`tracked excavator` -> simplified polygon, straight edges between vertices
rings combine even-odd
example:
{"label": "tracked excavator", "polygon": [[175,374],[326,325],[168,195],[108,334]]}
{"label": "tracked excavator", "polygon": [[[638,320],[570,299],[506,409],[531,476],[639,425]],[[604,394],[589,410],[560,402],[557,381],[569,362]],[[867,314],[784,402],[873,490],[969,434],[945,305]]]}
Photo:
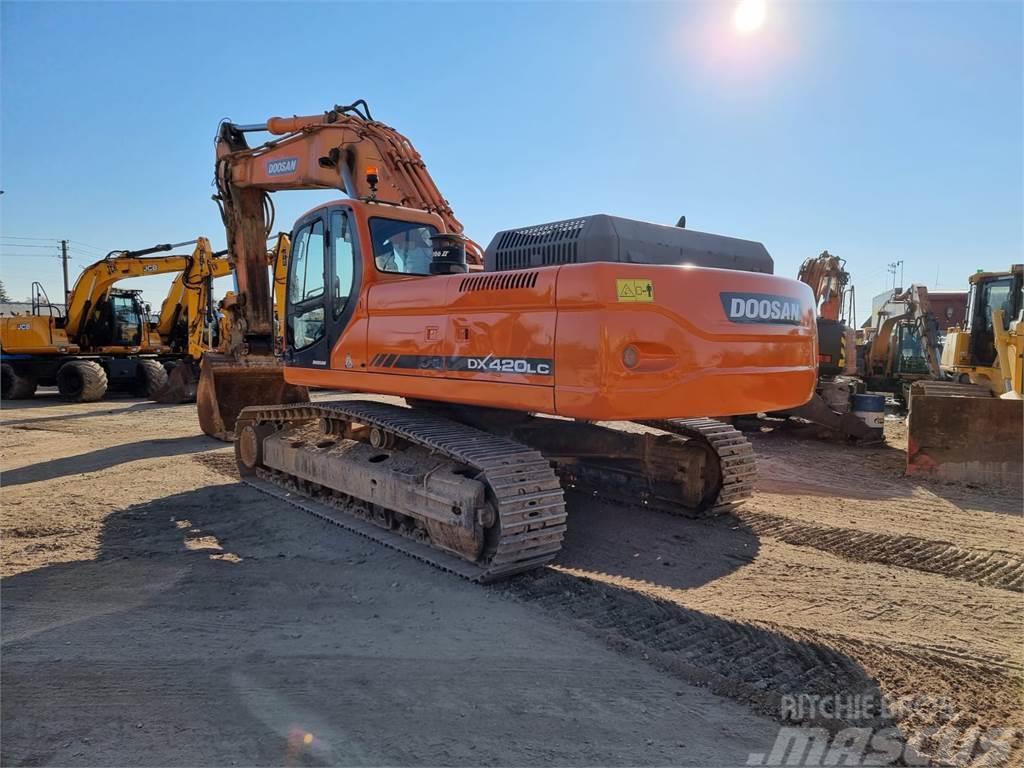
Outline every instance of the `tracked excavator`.
{"label": "tracked excavator", "polygon": [[868,344],[864,354],[864,376],[867,386],[873,390],[890,392],[905,405],[909,404],[911,387],[916,382],[939,381],[945,378],[939,364],[940,346],[938,324],[930,305],[928,290],[925,286],[911,285],[909,288],[893,296],[889,303],[904,305],[904,312],[886,318]]}
{"label": "tracked excavator", "polygon": [[[755,469],[752,448],[741,434],[714,416],[786,409],[802,404],[813,395],[816,376],[815,304],[806,285],[771,274],[771,259],[761,244],[601,214],[511,229],[496,234],[485,251],[468,239],[408,139],[372,117],[364,101],[311,116],[271,119],[255,125],[221,124],[217,142],[216,182],[238,283],[227,356],[204,356],[198,411],[206,433],[233,437],[239,470],[247,483],[323,518],[468,579],[486,583],[538,567],[556,556],[567,526],[563,485],[629,506],[693,515],[722,513],[750,496]],[[341,188],[348,196],[303,214],[292,229],[282,356],[273,362],[270,289],[264,265],[264,239],[270,231],[268,193],[276,190]],[[301,388],[313,387],[405,399],[343,399],[310,403]],[[251,148],[246,136],[263,130],[274,136]],[[278,382],[264,387],[275,361]]]}
{"label": "tracked excavator", "polygon": [[844,260],[824,250],[818,257],[806,259],[800,267],[798,279],[812,290],[818,312],[816,321],[818,344],[818,377],[814,395],[807,403],[778,415],[796,417],[827,428],[831,433],[847,439],[868,443],[884,440],[882,427],[868,424],[857,414],[855,403],[857,396],[866,393],[865,383],[856,375],[856,353],[853,330],[842,318],[845,307],[852,304],[852,288]]}
{"label": "tracked excavator", "polygon": [[[83,269],[67,299],[65,313],[48,301],[34,302],[33,314],[0,318],[0,347],[2,354],[2,386],[4,399],[32,398],[38,385],[57,386],[62,398],[76,403],[100,400],[110,388],[150,397],[167,384],[164,361],[176,358],[167,342],[149,322],[149,313],[138,292],[118,289],[116,283],[129,278],[189,271],[200,252],[210,253],[209,242],[204,238],[185,242],[163,244],[139,250],[111,251],[105,258]],[[193,255],[153,255],[196,243]],[[37,294],[46,295],[38,285]]]}

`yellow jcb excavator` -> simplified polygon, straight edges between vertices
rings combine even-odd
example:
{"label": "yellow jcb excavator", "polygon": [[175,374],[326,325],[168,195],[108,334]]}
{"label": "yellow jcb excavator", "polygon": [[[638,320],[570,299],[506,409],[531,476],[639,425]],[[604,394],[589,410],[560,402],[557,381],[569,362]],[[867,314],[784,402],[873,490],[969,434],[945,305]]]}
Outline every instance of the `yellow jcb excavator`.
{"label": "yellow jcb excavator", "polygon": [[941,369],[951,380],[917,382],[912,386],[908,422],[907,474],[932,474],[942,479],[1003,485],[1020,490],[1024,481],[1024,301],[1024,265],[1013,265],[1007,272],[979,272],[971,276],[965,326],[947,331],[941,359]]}
{"label": "yellow jcb excavator", "polygon": [[[68,298],[65,313],[47,300],[41,286],[34,284],[33,314],[0,318],[0,387],[4,399],[32,398],[38,386],[57,386],[62,398],[76,403],[100,400],[109,389],[127,390],[141,396],[151,396],[167,384],[167,374],[163,361],[171,356],[169,346],[149,321],[149,308],[142,302],[139,292],[114,288],[116,283],[129,278],[188,271],[200,253],[212,253],[206,237],[190,241],[131,251],[112,251],[106,257],[84,269]],[[193,255],[151,255],[194,243],[197,249]]]}
{"label": "yellow jcb excavator", "polygon": [[[223,351],[227,336],[225,325],[227,314],[213,304],[212,279],[232,274],[233,268],[226,250],[212,253],[197,248],[192,265],[177,277],[163,303],[157,328],[161,338],[169,345],[171,353],[182,355],[179,359],[165,363],[169,368],[168,383],[152,396],[157,402],[182,403],[195,401],[202,357],[213,349]],[[290,243],[287,233],[278,233],[273,247],[267,251],[267,262],[273,273],[274,287],[276,349],[282,349],[283,331],[282,313],[284,304]],[[235,294],[229,291],[225,299],[228,304],[233,303]]]}

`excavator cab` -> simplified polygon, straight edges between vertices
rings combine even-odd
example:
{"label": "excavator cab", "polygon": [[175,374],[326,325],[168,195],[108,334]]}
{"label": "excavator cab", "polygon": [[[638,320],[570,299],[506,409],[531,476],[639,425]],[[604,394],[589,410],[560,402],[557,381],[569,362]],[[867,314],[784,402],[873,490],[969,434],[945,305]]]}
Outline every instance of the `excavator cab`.
{"label": "excavator cab", "polygon": [[87,345],[92,348],[111,348],[139,347],[144,346],[147,340],[149,327],[147,310],[141,299],[141,292],[136,290],[111,289],[105,298],[98,302],[92,309],[81,334]]}
{"label": "excavator cab", "polygon": [[972,364],[979,366],[993,366],[997,358],[993,313],[999,309],[1003,312],[1003,331],[1008,331],[1011,322],[1017,318],[1022,309],[1022,276],[1019,272],[999,275],[976,282],[971,285],[968,301],[968,309],[967,330],[970,335],[969,351]]}

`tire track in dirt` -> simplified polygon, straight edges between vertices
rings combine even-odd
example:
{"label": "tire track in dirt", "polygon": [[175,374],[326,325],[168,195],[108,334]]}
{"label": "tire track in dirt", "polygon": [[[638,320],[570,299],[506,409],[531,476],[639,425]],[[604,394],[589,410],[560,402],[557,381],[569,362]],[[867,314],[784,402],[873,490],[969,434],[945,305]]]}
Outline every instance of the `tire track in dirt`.
{"label": "tire track in dirt", "polygon": [[799,722],[836,732],[846,727],[898,728],[906,742],[922,755],[953,765],[971,765],[982,758],[969,748],[977,734],[1009,729],[1007,761],[987,763],[993,765],[1016,764],[1024,754],[1024,718],[1018,709],[1024,687],[1013,671],[958,660],[923,649],[888,646],[842,635],[767,624],[729,620],[647,594],[591,578],[600,576],[551,566],[516,579],[503,588],[507,595],[535,606],[624,652],[638,657],[691,684],[706,686],[716,693],[750,705],[759,712],[784,720],[784,696],[861,697],[887,709],[856,720],[804,716]]}
{"label": "tire track in dirt", "polygon": [[877,685],[853,659],[808,637],[797,639],[752,623],[732,621],[640,593],[590,579],[567,570],[549,567],[520,577],[504,586],[504,591],[516,599],[532,604],[566,620],[622,651],[633,652],[693,684],[705,685],[718,694],[749,703],[769,714],[778,715],[781,695],[796,692],[826,695],[838,692],[877,694]]}
{"label": "tire track in dirt", "polygon": [[1024,560],[1003,554],[959,547],[951,543],[903,535],[890,535],[837,527],[812,525],[779,516],[740,509],[736,515],[757,534],[778,539],[795,546],[807,546],[858,562],[873,562],[937,574],[951,578],[1020,593],[1024,591]]}

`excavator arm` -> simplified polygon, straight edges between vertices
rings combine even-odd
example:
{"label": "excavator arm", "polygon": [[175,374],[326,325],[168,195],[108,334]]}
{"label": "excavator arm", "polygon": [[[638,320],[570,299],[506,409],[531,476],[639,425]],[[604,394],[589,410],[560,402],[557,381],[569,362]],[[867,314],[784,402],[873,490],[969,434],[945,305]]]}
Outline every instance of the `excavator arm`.
{"label": "excavator arm", "polygon": [[173,244],[162,244],[150,248],[132,251],[112,251],[105,258],[86,267],[76,281],[68,300],[64,327],[70,339],[75,343],[88,332],[92,310],[103,301],[115,283],[129,278],[188,271],[194,261],[194,255],[151,256],[150,254],[171,250],[175,248],[205,241],[207,250],[210,244],[203,237],[196,240]]}
{"label": "excavator arm", "polygon": [[275,335],[275,350],[283,352],[285,334],[288,261],[290,257],[290,238],[287,233],[279,232],[274,245],[267,253],[268,266],[272,269],[274,288]]}
{"label": "excavator arm", "polygon": [[188,327],[187,352],[195,358],[202,352],[194,348],[197,326],[201,338],[206,305],[209,301],[208,288],[210,278],[222,277],[231,274],[231,266],[226,251],[213,252],[208,239],[200,237],[196,241],[196,247],[193,252],[188,266],[177,275],[162,303],[155,330],[165,344],[169,343],[182,316],[187,317]]}
{"label": "excavator arm", "polygon": [[849,275],[846,271],[844,260],[823,251],[818,257],[806,259],[799,270],[798,279],[810,287],[814,295],[819,317],[828,320],[836,321],[840,319],[846,287],[849,281]]}

